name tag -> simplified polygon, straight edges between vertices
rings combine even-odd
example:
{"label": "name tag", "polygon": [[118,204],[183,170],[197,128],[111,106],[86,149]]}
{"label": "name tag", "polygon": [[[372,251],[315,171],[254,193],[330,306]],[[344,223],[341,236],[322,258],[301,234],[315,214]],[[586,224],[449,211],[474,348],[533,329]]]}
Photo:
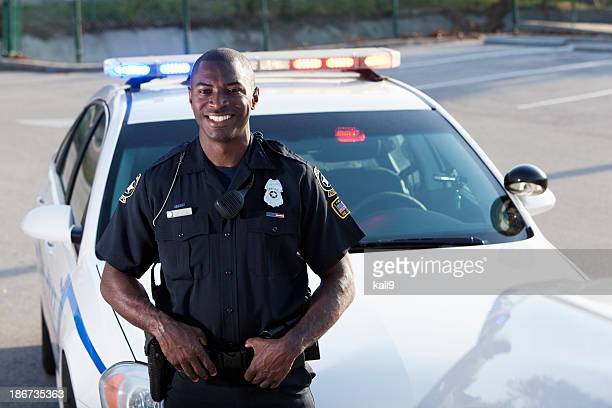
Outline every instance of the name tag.
{"label": "name tag", "polygon": [[184,208],[168,211],[167,212],[167,218],[174,218],[193,215],[192,214],[192,209],[193,208],[189,207],[188,208]]}

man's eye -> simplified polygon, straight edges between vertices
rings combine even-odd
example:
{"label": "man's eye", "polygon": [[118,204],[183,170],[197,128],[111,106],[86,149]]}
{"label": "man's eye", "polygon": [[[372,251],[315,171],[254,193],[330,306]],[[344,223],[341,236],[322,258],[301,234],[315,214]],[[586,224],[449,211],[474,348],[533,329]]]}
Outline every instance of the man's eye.
{"label": "man's eye", "polygon": [[211,93],[211,90],[209,89],[201,89],[197,92],[201,95],[206,95]]}
{"label": "man's eye", "polygon": [[235,94],[235,93],[239,93],[242,91],[238,88],[233,88],[229,89],[229,92]]}

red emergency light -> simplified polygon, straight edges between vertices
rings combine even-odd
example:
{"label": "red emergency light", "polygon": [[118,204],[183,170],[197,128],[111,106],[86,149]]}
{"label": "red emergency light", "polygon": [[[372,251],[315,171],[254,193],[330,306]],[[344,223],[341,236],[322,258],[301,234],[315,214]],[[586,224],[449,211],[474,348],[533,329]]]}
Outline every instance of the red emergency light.
{"label": "red emergency light", "polygon": [[343,143],[362,142],[366,139],[366,135],[362,131],[357,128],[353,127],[337,127],[335,131],[335,136],[337,141]]}

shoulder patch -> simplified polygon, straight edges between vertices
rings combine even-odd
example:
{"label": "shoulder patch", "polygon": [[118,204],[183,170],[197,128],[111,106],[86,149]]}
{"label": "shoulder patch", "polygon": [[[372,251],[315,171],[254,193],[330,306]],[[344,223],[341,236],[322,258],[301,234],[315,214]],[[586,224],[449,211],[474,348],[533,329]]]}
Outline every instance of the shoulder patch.
{"label": "shoulder patch", "polygon": [[327,193],[327,197],[330,198],[336,195],[336,192],[332,186],[329,182],[317,167],[313,167],[313,172],[322,189]]}
{"label": "shoulder patch", "polygon": [[133,181],[129,184],[124,193],[120,196],[119,200],[121,204],[126,204],[128,199],[133,195],[140,180],[142,175],[140,172]]}

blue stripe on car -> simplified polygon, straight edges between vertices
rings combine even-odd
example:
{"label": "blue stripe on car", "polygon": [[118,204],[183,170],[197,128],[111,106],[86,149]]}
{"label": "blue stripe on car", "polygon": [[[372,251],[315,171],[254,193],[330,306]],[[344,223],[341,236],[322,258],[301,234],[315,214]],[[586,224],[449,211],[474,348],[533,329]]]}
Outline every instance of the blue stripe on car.
{"label": "blue stripe on car", "polygon": [[82,343],[94,364],[99,372],[102,373],[106,370],[106,367],[102,361],[89,337],[82,318],[78,303],[75,296],[74,291],[70,277],[68,275],[64,286],[59,309],[60,311],[60,316],[64,305],[65,300],[68,299],[71,308],[74,321],[76,328]]}

